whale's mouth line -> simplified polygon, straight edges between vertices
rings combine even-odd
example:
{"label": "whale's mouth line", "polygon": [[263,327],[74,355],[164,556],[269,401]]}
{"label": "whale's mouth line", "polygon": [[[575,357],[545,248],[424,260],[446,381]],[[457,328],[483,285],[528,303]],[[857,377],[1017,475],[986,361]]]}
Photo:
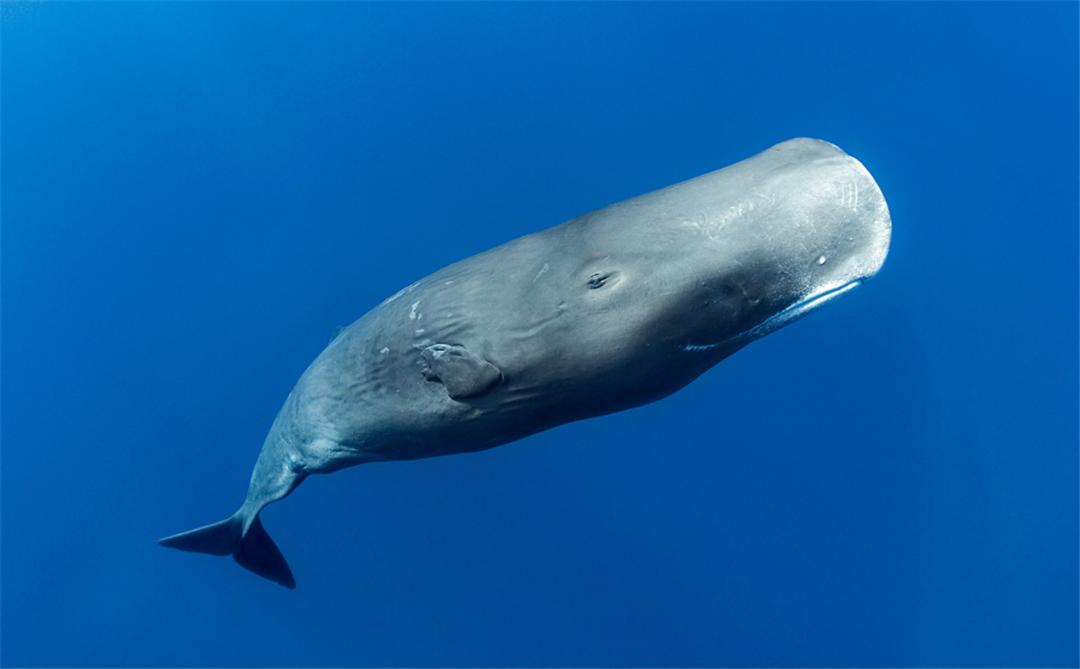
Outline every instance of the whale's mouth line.
{"label": "whale's mouth line", "polygon": [[746,331],[733,336],[719,342],[708,344],[687,344],[682,348],[686,351],[704,351],[738,345],[743,345],[777,330],[806,315],[828,302],[862,284],[862,279],[855,279],[835,287],[820,291],[809,296],[773,315]]}

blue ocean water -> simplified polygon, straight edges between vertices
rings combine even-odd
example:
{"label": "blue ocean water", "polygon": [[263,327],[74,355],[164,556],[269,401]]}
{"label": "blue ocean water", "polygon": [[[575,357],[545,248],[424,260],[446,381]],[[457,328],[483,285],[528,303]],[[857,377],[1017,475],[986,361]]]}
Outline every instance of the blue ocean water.
{"label": "blue ocean water", "polygon": [[[475,4],[3,3],[2,10],[2,613],[2,665],[567,666],[1077,665],[1078,621],[1077,4]],[[401,287],[447,263],[606,204],[718,168],[793,136],[825,137],[865,162],[887,195],[895,225],[891,254],[881,275],[810,317],[749,347],[673,397],[641,409],[563,427],[502,448],[465,456],[367,466],[313,479],[262,515],[300,582],[292,592],[242,571],[230,560],[161,549],[156,538],[222,518],[238,505],[266,429],[295,380],[336,331]]]}

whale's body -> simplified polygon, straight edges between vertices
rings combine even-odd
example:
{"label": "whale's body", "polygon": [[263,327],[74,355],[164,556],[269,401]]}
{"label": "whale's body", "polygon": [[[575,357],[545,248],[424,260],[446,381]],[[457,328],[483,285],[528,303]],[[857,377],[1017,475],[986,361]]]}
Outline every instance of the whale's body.
{"label": "whale's body", "polygon": [[306,476],[372,461],[413,459],[491,448],[567,422],[642,405],[674,392],[746,344],[790,322],[876,273],[887,254],[891,224],[884,197],[862,164],[827,142],[796,138],[732,166],[604,208],[445,267],[398,292],[341,332],[306,370],[286,400],[263,444],[243,506],[227,520],[161,540],[165,546],[233,556],[241,565],[291,588],[294,584],[290,570],[257,518],[262,507],[289,494]]}

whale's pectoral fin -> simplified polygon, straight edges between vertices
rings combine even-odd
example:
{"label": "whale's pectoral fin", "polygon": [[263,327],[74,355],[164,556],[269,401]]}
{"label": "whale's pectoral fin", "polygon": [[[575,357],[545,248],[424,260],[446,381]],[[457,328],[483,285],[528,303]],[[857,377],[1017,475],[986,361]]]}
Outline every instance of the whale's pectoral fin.
{"label": "whale's pectoral fin", "polygon": [[427,380],[441,382],[452,399],[458,400],[484,395],[502,380],[502,373],[496,366],[459,345],[435,344],[424,349],[421,353],[421,370]]}

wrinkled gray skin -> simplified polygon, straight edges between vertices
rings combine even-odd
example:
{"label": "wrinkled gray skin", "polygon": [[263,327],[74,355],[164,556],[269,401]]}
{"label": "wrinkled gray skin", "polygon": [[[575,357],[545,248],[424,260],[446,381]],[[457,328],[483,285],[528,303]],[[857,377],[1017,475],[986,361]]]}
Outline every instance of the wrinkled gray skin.
{"label": "wrinkled gray skin", "polygon": [[285,496],[307,476],[372,461],[414,459],[491,448],[564,423],[642,405],[672,393],[748,343],[780,327],[876,273],[887,256],[891,220],[882,193],[863,165],[833,145],[819,140],[795,138],[724,169],[601,209],[450,265],[398,292],[341,332],[304,373],[279,412],[258,457],[245,502],[238,513],[245,531],[264,506]]}

